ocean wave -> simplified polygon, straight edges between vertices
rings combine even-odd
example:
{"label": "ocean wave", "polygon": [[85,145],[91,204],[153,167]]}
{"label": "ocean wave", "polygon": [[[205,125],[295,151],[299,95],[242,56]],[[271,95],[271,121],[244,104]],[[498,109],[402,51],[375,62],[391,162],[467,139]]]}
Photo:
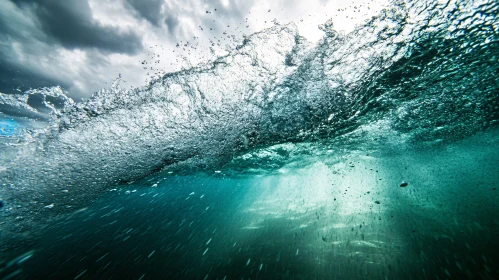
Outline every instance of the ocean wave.
{"label": "ocean wave", "polygon": [[[110,88],[98,91],[86,101],[76,103],[59,87],[36,89],[16,96],[0,94],[0,108],[12,126],[26,118],[48,125],[42,129],[28,125],[14,134],[2,123],[4,137],[2,151],[0,175],[3,185],[1,196],[8,207],[1,213],[5,217],[27,216],[34,209],[42,213],[48,205],[53,212],[67,212],[84,205],[111,186],[131,182],[158,171],[192,172],[202,170],[212,171],[231,164],[235,170],[244,170],[260,164],[269,153],[277,154],[285,162],[290,162],[282,145],[289,143],[305,143],[292,146],[304,154],[316,148],[315,142],[341,145],[337,139],[347,142],[355,135],[361,137],[363,128],[383,122],[383,136],[392,133],[398,136],[397,141],[416,145],[455,141],[496,125],[499,115],[498,69],[499,37],[498,4],[493,1],[419,1],[410,4],[396,0],[392,6],[347,35],[337,33],[331,20],[320,26],[326,35],[314,45],[300,36],[294,24],[278,25],[246,37],[242,43],[227,55],[186,70],[167,74],[150,82],[147,86],[133,89],[122,89],[118,78]],[[372,132],[365,140],[382,138]],[[245,155],[252,155],[253,161],[244,160]]]}

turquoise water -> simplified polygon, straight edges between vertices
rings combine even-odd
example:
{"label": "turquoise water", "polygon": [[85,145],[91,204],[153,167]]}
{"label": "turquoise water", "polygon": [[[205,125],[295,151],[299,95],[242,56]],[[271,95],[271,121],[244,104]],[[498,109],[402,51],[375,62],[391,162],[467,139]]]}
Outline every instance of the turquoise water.
{"label": "turquoise water", "polygon": [[0,136],[6,137],[14,135],[18,126],[16,122],[12,120],[7,120],[9,119],[0,121]]}
{"label": "turquoise water", "polygon": [[[6,279],[59,278],[97,279],[499,279],[498,204],[499,159],[497,122],[499,115],[498,4],[492,1],[423,1],[410,3],[394,2],[393,6],[347,35],[336,32],[330,21],[321,26],[325,35],[316,45],[306,41],[293,24],[277,25],[248,37],[229,54],[187,70],[166,74],[142,88],[123,89],[121,79],[82,102],[73,101],[61,87],[35,89],[16,96],[0,94],[0,127],[1,231],[0,276]],[[42,100],[34,108],[30,99]]]}
{"label": "turquoise water", "polygon": [[[304,167],[286,166],[271,174],[229,176],[224,169],[214,174],[175,175],[159,173],[129,185],[110,190],[95,202],[75,213],[50,223],[28,254],[30,258],[18,264],[13,264],[5,270],[11,273],[21,268],[23,274],[46,278],[73,278],[81,274],[83,278],[204,279],[242,278],[275,279],[384,279],[456,279],[477,278],[492,279],[497,276],[499,220],[495,214],[499,208],[499,194],[496,190],[499,171],[499,157],[497,129],[447,146],[417,151],[395,147],[373,151],[360,150],[347,152],[338,158],[335,153],[314,159],[314,163]],[[399,187],[403,179],[409,184],[405,187]]]}

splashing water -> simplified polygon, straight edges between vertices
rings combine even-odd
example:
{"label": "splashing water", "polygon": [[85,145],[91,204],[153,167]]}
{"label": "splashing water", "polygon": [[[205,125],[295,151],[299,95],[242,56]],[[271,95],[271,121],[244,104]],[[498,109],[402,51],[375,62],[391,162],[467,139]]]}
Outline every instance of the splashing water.
{"label": "splashing water", "polygon": [[[0,143],[5,144],[0,149],[1,198],[9,209],[1,213],[7,233],[36,227],[50,216],[43,210],[51,208],[51,215],[70,212],[85,206],[103,192],[119,184],[129,183],[157,172],[191,174],[198,171],[210,172],[221,170],[226,174],[269,173],[294,162],[303,165],[311,164],[314,156],[329,154],[332,149],[359,149],[363,145],[372,149],[390,143],[418,148],[451,143],[497,126],[499,115],[499,35],[498,4],[493,1],[428,1],[410,2],[396,1],[393,5],[347,35],[336,32],[331,20],[320,26],[326,35],[314,45],[300,36],[294,24],[278,25],[247,37],[229,54],[187,70],[167,74],[152,81],[144,88],[122,89],[118,78],[109,89],[100,90],[85,102],[75,102],[59,87],[35,89],[18,96],[0,94]],[[22,223],[13,223],[15,217],[24,217]]]}

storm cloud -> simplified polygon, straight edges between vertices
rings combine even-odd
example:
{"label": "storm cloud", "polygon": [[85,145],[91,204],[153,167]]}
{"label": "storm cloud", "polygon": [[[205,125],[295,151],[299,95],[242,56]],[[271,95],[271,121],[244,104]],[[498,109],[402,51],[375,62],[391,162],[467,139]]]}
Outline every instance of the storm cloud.
{"label": "storm cloud", "polygon": [[96,19],[88,1],[75,0],[60,1],[50,0],[35,1],[31,0],[19,0],[17,1],[1,1],[0,6],[0,41],[4,42],[0,46],[0,92],[7,93],[16,93],[32,88],[46,87],[59,85],[70,91],[74,97],[81,97],[88,96],[94,91],[117,76],[119,70],[98,72],[113,64],[108,57],[113,54],[117,54],[129,56],[140,54],[143,50],[142,35],[132,29],[106,25]]}
{"label": "storm cloud", "polygon": [[45,87],[48,86],[59,85],[65,88],[71,86],[66,81],[57,79],[31,68],[25,67],[19,63],[11,63],[0,57],[0,92],[8,93],[25,91],[31,88]]}
{"label": "storm cloud", "polygon": [[141,39],[139,35],[130,30],[117,30],[113,27],[105,26],[92,18],[91,10],[87,1],[75,0],[67,0],[63,1],[53,0],[32,1],[22,0],[24,1],[15,2],[18,7],[25,9],[32,10],[45,34],[56,40],[67,48],[95,48],[106,51],[121,53],[128,53],[132,54],[137,52],[142,48]]}
{"label": "storm cloud", "polygon": [[152,25],[158,26],[161,24],[163,17],[162,12],[162,8],[165,3],[165,0],[126,0],[127,3],[142,17],[149,21]]}

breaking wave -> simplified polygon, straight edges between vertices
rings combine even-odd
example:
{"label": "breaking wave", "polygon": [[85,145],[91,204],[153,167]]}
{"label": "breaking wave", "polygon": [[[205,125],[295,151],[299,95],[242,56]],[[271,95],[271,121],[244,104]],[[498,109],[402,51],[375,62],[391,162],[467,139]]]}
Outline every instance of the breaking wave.
{"label": "breaking wave", "polygon": [[146,87],[131,89],[120,88],[120,78],[109,88],[98,91],[86,101],[76,103],[59,87],[36,89],[17,95],[0,94],[1,127],[0,176],[3,186],[0,195],[8,207],[2,213],[4,219],[32,215],[33,209],[53,208],[55,212],[67,212],[83,205],[111,186],[137,180],[157,171],[174,172],[214,171],[225,168],[236,173],[254,169],[265,170],[292,161],[292,156],[325,152],[335,147],[347,147],[350,142],[383,144],[387,139],[416,147],[451,142],[497,125],[499,114],[499,37],[498,4],[494,1],[420,1],[409,4],[399,1],[347,35],[336,32],[331,20],[320,26],[326,35],[314,45],[300,36],[294,24],[278,25],[247,37],[239,46],[228,54],[190,69],[165,75],[152,81]]}

